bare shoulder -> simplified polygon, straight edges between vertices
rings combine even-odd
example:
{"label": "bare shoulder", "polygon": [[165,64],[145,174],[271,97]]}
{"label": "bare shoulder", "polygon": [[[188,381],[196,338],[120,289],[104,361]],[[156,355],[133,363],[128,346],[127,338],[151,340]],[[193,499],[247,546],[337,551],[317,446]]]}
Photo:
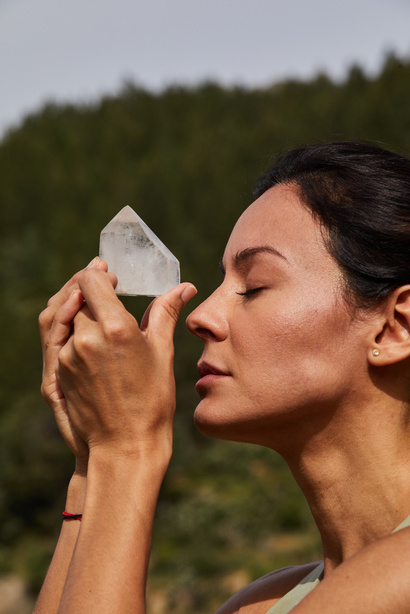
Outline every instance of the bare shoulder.
{"label": "bare shoulder", "polygon": [[[291,611],[295,614],[353,614],[366,612],[366,614],[410,614],[410,527],[382,538],[367,546],[343,563],[332,572],[325,576],[324,580]],[[311,571],[316,567],[317,563],[284,568],[266,575],[240,590],[218,610],[216,614],[264,614],[282,597],[295,586]]]}
{"label": "bare shoulder", "polygon": [[410,528],[406,528],[376,541],[364,548],[339,566],[331,573],[326,576],[323,581],[292,610],[295,614],[309,614],[319,612],[323,614],[345,614],[361,612],[368,614],[410,614]]}
{"label": "bare shoulder", "polygon": [[319,564],[317,562],[304,565],[287,567],[271,572],[248,585],[242,589],[232,597],[218,610],[216,614],[264,614],[280,599],[293,588],[309,573]]}

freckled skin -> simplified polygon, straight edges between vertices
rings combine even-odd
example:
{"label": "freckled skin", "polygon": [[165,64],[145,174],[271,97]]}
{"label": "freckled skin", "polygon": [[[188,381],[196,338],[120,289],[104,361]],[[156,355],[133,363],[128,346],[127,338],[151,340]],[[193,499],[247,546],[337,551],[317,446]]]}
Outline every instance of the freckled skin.
{"label": "freckled skin", "polygon": [[[270,189],[246,210],[235,225],[225,251],[223,262],[226,273],[223,284],[187,318],[188,328],[205,342],[203,359],[231,375],[210,384],[200,391],[201,399],[195,413],[195,422],[199,429],[208,435],[266,445],[277,449],[286,444],[286,434],[291,424],[294,438],[296,420],[300,425],[300,433],[306,432],[306,424],[313,413],[331,411],[355,388],[366,373],[366,356],[363,341],[366,330],[365,324],[354,319],[342,297],[342,281],[338,266],[326,250],[319,225],[301,202],[294,188],[280,185]],[[255,246],[270,246],[282,253],[283,258],[266,251],[258,253],[237,268],[234,264],[234,257],[238,252]],[[237,293],[261,288],[255,293],[243,297]]]}

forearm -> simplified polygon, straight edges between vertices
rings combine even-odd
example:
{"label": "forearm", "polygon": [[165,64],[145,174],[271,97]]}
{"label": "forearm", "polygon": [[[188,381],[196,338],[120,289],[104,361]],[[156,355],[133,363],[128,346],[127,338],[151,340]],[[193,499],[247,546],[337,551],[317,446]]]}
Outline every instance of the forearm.
{"label": "forearm", "polygon": [[[35,607],[33,614],[57,614],[69,567],[74,550],[80,527],[80,521],[76,520],[67,520],[62,522],[62,526],[58,542],[46,577]],[[76,473],[72,477],[68,489],[66,503],[66,510],[72,513],[82,513],[85,500],[87,478],[83,475]]]}
{"label": "forearm", "polygon": [[83,516],[58,610],[60,614],[129,612],[142,614],[145,610],[145,585],[151,545],[153,522],[158,494],[170,457],[175,398],[173,334],[180,310],[197,291],[189,284],[181,284],[155,300],[148,309],[139,327],[134,317],[128,313],[114,292],[112,280],[103,270],[87,269],[77,275],[74,285],[61,291],[41,316],[44,359],[43,394],[54,409],[59,426],[72,450],[89,454],[86,497]]}
{"label": "forearm", "polygon": [[145,590],[155,510],[160,487],[169,461],[169,454],[160,452],[151,453],[143,452],[129,456],[116,456],[99,452],[90,454],[87,491],[83,520],[72,560],[59,610],[60,614],[94,613],[102,614],[116,612],[138,614],[145,612]]}

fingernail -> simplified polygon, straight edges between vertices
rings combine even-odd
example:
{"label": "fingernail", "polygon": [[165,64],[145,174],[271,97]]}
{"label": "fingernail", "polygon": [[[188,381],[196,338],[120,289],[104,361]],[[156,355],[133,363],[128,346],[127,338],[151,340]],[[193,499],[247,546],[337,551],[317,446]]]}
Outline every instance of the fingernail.
{"label": "fingernail", "polygon": [[197,294],[197,289],[192,285],[191,285],[184,289],[184,290],[182,294],[181,295],[181,301],[182,299],[184,305],[192,298]]}
{"label": "fingernail", "polygon": [[73,299],[78,297],[83,294],[82,293],[81,290],[77,288],[72,291],[69,297],[69,299]]}
{"label": "fingernail", "polygon": [[100,261],[100,259],[97,255],[97,257],[93,258],[89,264],[88,264],[86,268],[92,268],[97,266],[99,261]]}

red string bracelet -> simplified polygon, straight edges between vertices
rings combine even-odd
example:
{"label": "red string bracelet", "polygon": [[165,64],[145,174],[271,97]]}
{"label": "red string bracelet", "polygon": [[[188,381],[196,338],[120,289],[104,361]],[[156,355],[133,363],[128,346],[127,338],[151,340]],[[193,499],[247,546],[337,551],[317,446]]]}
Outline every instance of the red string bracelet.
{"label": "red string bracelet", "polygon": [[72,514],[65,511],[61,514],[63,515],[63,520],[82,520],[82,514]]}

